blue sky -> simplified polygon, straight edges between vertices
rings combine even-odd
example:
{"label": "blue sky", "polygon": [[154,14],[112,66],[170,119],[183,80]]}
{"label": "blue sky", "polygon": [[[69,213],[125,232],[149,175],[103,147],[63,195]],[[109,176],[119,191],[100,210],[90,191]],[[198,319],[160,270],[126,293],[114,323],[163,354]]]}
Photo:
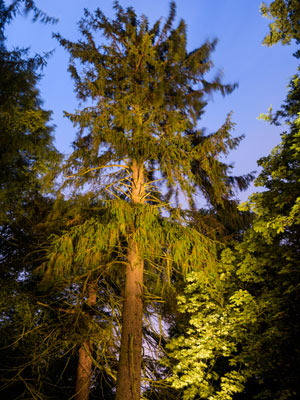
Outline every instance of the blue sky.
{"label": "blue sky", "polygon": [[[284,129],[270,126],[265,122],[257,120],[259,113],[266,112],[271,103],[274,109],[279,108],[286,95],[286,87],[291,76],[296,72],[297,61],[292,55],[296,47],[278,45],[271,48],[264,47],[261,43],[268,29],[268,20],[260,16],[259,11],[260,0],[177,0],[177,20],[182,18],[186,21],[188,30],[188,50],[198,47],[207,39],[218,38],[218,45],[212,57],[215,65],[215,72],[222,71],[224,83],[238,83],[239,87],[228,97],[214,96],[209,103],[206,114],[198,126],[207,127],[207,132],[213,132],[219,128],[229,112],[233,111],[233,120],[236,124],[234,135],[245,134],[246,137],[237,150],[231,153],[227,159],[235,165],[234,174],[243,174],[257,169],[256,161],[261,157],[268,154],[274,146],[280,142],[280,134]],[[52,37],[52,32],[58,32],[67,39],[75,40],[79,38],[77,23],[83,14],[83,8],[93,10],[99,6],[108,17],[113,17],[112,0],[37,0],[37,4],[50,15],[59,18],[58,25],[46,26],[38,23],[32,24],[30,18],[17,17],[7,30],[8,46],[30,47],[32,55],[56,49],[44,71],[44,75],[39,85],[45,108],[53,111],[53,121],[56,126],[55,134],[57,149],[66,154],[71,152],[71,143],[75,136],[75,131],[71,124],[63,115],[63,110],[72,112],[78,105],[73,89],[73,84],[67,72],[68,56]],[[119,0],[122,7],[133,6],[138,15],[144,13],[152,23],[162,16],[167,17],[169,9],[169,0]],[[241,200],[245,200],[248,194],[254,190],[252,186],[246,193],[238,196]]]}

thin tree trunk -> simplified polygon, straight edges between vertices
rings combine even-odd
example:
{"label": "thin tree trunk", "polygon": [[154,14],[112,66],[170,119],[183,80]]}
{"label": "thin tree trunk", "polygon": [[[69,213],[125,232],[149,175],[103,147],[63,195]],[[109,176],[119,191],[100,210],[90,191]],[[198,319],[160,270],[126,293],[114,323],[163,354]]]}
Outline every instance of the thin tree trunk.
{"label": "thin tree trunk", "polygon": [[[79,355],[77,371],[77,375],[75,389],[76,393],[75,398],[77,400],[89,400],[90,385],[92,374],[92,360],[91,356],[93,348],[93,346],[91,342],[87,340],[84,340],[82,345],[79,350]],[[87,305],[91,307],[96,304],[96,290],[94,284],[88,284],[88,294]],[[87,318],[91,318],[88,315]]]}
{"label": "thin tree trunk", "polygon": [[[132,238],[128,244],[128,263],[126,269],[126,277],[123,307],[121,344],[117,380],[117,387],[115,400],[139,400],[141,389],[142,335],[142,322],[143,302],[142,298],[143,292],[143,277],[144,263],[141,256],[138,244]],[[143,166],[138,166],[136,162],[133,162],[132,169],[132,203],[144,203],[144,181]]]}

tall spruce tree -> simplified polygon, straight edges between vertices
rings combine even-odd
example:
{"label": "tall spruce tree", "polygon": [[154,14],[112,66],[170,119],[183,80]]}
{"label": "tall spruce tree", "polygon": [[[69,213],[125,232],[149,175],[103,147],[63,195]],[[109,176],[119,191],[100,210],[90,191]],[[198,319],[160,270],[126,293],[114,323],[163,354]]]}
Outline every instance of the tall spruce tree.
{"label": "tall spruce tree", "polygon": [[[229,195],[231,184],[227,176],[228,166],[218,160],[219,155],[226,154],[239,143],[240,138],[234,139],[230,136],[231,125],[230,116],[217,132],[206,136],[196,126],[204,111],[208,95],[217,90],[224,95],[234,88],[229,85],[222,85],[218,76],[211,83],[204,78],[213,66],[209,56],[216,42],[207,42],[190,53],[186,48],[186,26],[182,19],[174,29],[175,3],[171,2],[170,15],[161,27],[161,19],[150,28],[147,18],[143,15],[139,20],[131,6],[125,10],[115,1],[116,19],[111,21],[98,9],[93,13],[86,10],[79,26],[83,39],[75,43],[56,35],[60,43],[70,54],[69,70],[74,80],[78,98],[89,105],[73,113],[66,112],[66,116],[80,129],[74,144],[74,151],[66,163],[68,182],[76,187],[92,187],[96,197],[108,193],[107,205],[112,217],[110,222],[104,225],[99,221],[93,222],[102,229],[94,229],[98,249],[111,252],[114,248],[120,270],[124,272],[124,291],[121,338],[116,393],[116,400],[135,400],[140,398],[142,369],[142,325],[143,311],[149,291],[147,285],[152,279],[170,281],[172,266],[187,272],[189,268],[206,268],[213,263],[215,243],[200,232],[188,226],[178,212],[171,207],[169,202],[180,193],[185,197],[188,204],[194,205],[200,190],[208,200],[220,205]],[[82,246],[82,251],[87,254],[93,249]],[[54,263],[55,256],[49,266],[49,272]]]}

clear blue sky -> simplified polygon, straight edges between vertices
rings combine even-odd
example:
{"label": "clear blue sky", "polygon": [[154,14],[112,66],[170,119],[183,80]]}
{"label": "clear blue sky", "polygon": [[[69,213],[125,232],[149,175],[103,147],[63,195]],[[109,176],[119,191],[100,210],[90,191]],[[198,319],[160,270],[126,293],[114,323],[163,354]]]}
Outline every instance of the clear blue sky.
{"label": "clear blue sky", "polygon": [[[259,11],[260,0],[177,0],[177,19],[182,18],[186,21],[188,29],[188,46],[189,50],[199,47],[205,40],[217,38],[219,42],[213,56],[215,72],[223,71],[223,83],[238,83],[239,87],[230,95],[225,98],[217,95],[211,99],[206,114],[200,123],[201,127],[206,127],[208,133],[218,129],[224,121],[227,114],[233,110],[233,120],[236,124],[235,135],[245,134],[246,137],[238,149],[229,156],[228,160],[235,165],[234,174],[243,174],[257,169],[256,161],[261,157],[268,154],[275,145],[279,143],[282,130],[257,119],[258,114],[266,112],[271,103],[274,109],[279,108],[286,95],[286,87],[291,76],[296,72],[297,61],[292,55],[296,47],[278,45],[272,48],[265,48],[261,43],[268,29],[268,21],[260,16]],[[49,61],[40,84],[41,94],[44,101],[44,107],[53,111],[53,121],[56,126],[55,136],[57,148],[65,154],[71,153],[70,145],[75,136],[75,131],[71,124],[63,115],[63,109],[72,112],[78,105],[73,89],[73,84],[67,72],[68,56],[52,37],[52,32],[58,32],[67,39],[75,40],[79,38],[77,23],[83,14],[83,7],[93,10],[99,6],[109,18],[113,16],[112,0],[37,0],[37,4],[50,15],[59,18],[58,25],[46,26],[38,23],[32,24],[30,18],[19,17],[7,28],[8,46],[30,47],[32,54],[41,53],[55,49],[55,53]],[[167,17],[169,9],[169,0],[119,0],[122,7],[133,6],[138,15],[144,13],[152,23],[162,16]],[[245,201],[246,195],[241,193],[240,198]]]}

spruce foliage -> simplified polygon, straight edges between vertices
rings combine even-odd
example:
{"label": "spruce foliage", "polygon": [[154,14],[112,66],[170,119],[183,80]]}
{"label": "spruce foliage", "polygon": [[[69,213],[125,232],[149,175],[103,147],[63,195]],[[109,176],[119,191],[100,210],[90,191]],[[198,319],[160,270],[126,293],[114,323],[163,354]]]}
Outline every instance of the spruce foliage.
{"label": "spruce foliage", "polygon": [[[229,133],[233,125],[229,118],[217,133],[205,137],[201,131],[197,130],[197,122],[204,111],[208,95],[216,90],[226,94],[234,87],[221,84],[219,77],[209,83],[205,78],[205,74],[210,71],[212,64],[209,57],[215,46],[215,42],[208,42],[199,48],[189,53],[186,49],[186,26],[182,20],[176,29],[171,29],[175,16],[175,7],[173,3],[169,18],[164,26],[160,28],[160,20],[151,29],[145,16],[139,21],[131,7],[126,11],[116,2],[116,21],[109,21],[99,9],[93,14],[85,9],[85,16],[79,24],[83,39],[77,43],[73,43],[56,35],[60,42],[70,53],[70,64],[69,69],[74,80],[78,98],[84,101],[89,99],[91,104],[87,107],[74,113],[65,113],[79,129],[72,156],[68,160],[66,168],[69,176],[74,176],[76,183],[81,184],[92,181],[98,185],[98,190],[107,188],[103,176],[107,176],[105,167],[111,167],[114,173],[112,182],[118,195],[130,199],[130,191],[126,186],[130,177],[130,167],[134,159],[139,164],[144,164],[148,189],[143,200],[149,202],[151,194],[158,185],[155,179],[162,179],[169,185],[178,185],[190,197],[193,191],[192,187],[196,182],[196,174],[192,172],[192,164],[197,162],[197,170],[212,184],[212,190],[220,201],[221,196],[227,193],[225,174],[217,157],[235,147],[240,139],[232,139]],[[103,42],[97,43],[95,38],[100,34],[104,35]],[[198,176],[197,186],[201,184],[201,177]]]}

